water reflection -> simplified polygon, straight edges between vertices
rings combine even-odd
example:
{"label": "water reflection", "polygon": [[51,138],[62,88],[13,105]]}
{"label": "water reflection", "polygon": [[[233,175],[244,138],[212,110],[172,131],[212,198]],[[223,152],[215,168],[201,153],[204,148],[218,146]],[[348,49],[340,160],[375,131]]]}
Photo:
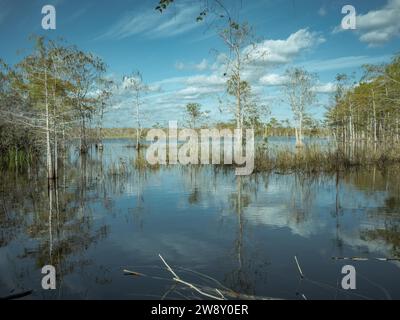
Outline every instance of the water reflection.
{"label": "water reflection", "polygon": [[[158,257],[159,252],[176,268],[188,268],[212,277],[234,291],[249,295],[297,299],[299,290],[310,298],[400,298],[400,288],[396,283],[400,278],[400,270],[397,262],[354,262],[359,274],[357,295],[341,291],[337,286],[343,262],[332,260],[332,257],[377,257],[400,258],[400,188],[398,167],[379,168],[328,175],[307,175],[267,173],[238,178],[230,168],[213,166],[175,166],[148,168],[144,166],[144,154],[136,155],[133,149],[128,148],[129,141],[117,140],[105,143],[104,151],[94,151],[86,157],[79,157],[71,150],[68,167],[64,168],[57,183],[48,188],[46,179],[40,174],[2,173],[0,196],[0,297],[19,290],[34,289],[33,298],[161,298],[171,286],[170,282],[153,278],[169,277]],[[57,291],[45,293],[40,286],[41,277],[40,268],[47,264],[55,265],[57,272]],[[306,274],[316,282],[302,283],[299,289],[298,274],[293,259],[296,254]],[[126,267],[154,277],[131,279],[124,277],[122,271]],[[177,291],[171,290],[167,298],[182,298]]]}

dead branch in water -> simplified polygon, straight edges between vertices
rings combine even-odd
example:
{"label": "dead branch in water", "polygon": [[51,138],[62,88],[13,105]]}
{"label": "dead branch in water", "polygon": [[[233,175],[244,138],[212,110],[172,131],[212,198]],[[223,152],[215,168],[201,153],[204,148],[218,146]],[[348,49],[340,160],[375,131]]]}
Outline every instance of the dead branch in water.
{"label": "dead branch in water", "polygon": [[161,255],[160,253],[159,256],[162,261],[167,268],[169,272],[173,275],[173,280],[184,285],[185,285],[199,293],[199,294],[211,299],[218,300],[226,300],[222,293],[216,289],[216,292],[220,294],[220,296],[217,296],[209,294],[203,291],[194,285],[181,279],[172,269],[167,263]]}
{"label": "dead branch in water", "polygon": [[[170,266],[160,254],[159,257],[168,271],[173,276],[172,279],[144,274],[126,269],[122,271],[129,276],[152,278],[150,279],[172,282],[171,288],[167,292],[162,295],[161,300],[163,300],[172,293],[174,293],[185,299],[200,299],[200,296],[215,300],[226,300],[230,299],[247,300],[281,300],[283,299],[269,297],[250,295],[236,292],[224,286],[217,280],[209,276],[197,271],[181,267],[177,268],[180,271],[197,276],[199,279],[214,283],[217,287],[212,287],[183,280]],[[178,290],[190,290],[186,295]],[[150,268],[160,268],[156,266],[149,267]],[[142,268],[146,266],[141,266]]]}
{"label": "dead branch in water", "polygon": [[400,261],[400,258],[373,258],[355,257],[332,257],[333,260],[337,260],[352,261],[368,261],[373,260],[385,262],[396,261]]}
{"label": "dead branch in water", "polygon": [[133,276],[142,277],[147,276],[144,274],[128,270],[124,269],[126,270],[123,270],[123,271],[125,275],[129,275]]}
{"label": "dead branch in water", "polygon": [[[203,296],[216,300],[227,300],[227,298],[245,300],[282,300],[275,298],[267,297],[263,297],[245,294],[239,293],[232,290],[223,286],[219,281],[207,275],[205,275],[199,272],[188,269],[180,268],[180,269],[194,274],[205,279],[210,280],[219,285],[222,288],[212,288],[204,286],[197,284],[190,283],[181,279],[176,273],[168,264],[160,254],[159,256],[169,272],[173,275],[173,280],[177,283],[181,284],[188,288],[193,290]],[[206,292],[215,292],[219,295],[210,294]]]}
{"label": "dead branch in water", "polygon": [[304,275],[303,273],[297,258],[297,256],[294,257],[294,258],[298,269],[301,277],[302,279],[306,277]]}

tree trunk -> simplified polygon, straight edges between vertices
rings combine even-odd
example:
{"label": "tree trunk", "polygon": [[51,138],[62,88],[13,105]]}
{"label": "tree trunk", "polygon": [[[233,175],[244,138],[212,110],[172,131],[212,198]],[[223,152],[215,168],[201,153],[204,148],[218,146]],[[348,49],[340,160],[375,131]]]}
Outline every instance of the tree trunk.
{"label": "tree trunk", "polygon": [[137,94],[136,99],[136,121],[137,119],[136,128],[136,149],[139,150],[140,148],[140,127],[139,110],[139,98]]}
{"label": "tree trunk", "polygon": [[298,148],[302,148],[304,146],[303,142],[302,131],[302,127],[303,119],[301,115],[298,124],[298,130],[296,127],[296,147]]}
{"label": "tree trunk", "polygon": [[377,125],[376,112],[375,95],[373,89],[372,91],[372,95],[373,113],[373,121],[374,139],[374,143],[376,144],[378,139],[377,136]]}
{"label": "tree trunk", "polygon": [[47,69],[45,69],[45,97],[46,117],[46,141],[47,161],[47,169],[48,179],[53,179],[54,177],[53,172],[52,159],[51,146],[50,139],[49,118],[49,111],[48,96],[47,75]]}

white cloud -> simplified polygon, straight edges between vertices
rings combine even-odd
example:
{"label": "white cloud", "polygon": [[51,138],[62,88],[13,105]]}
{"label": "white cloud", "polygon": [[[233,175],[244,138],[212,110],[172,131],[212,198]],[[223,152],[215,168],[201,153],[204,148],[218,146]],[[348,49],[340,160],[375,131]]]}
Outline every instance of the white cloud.
{"label": "white cloud", "polygon": [[185,80],[181,79],[181,85],[185,87],[177,91],[171,93],[171,97],[176,101],[180,99],[190,100],[195,99],[206,98],[213,94],[217,94],[223,92],[225,89],[226,79],[225,79],[214,74],[215,75],[198,75],[186,77]]}
{"label": "white cloud", "polygon": [[204,71],[208,69],[209,68],[209,64],[207,60],[208,59],[204,59],[199,63],[195,64],[191,63],[187,64],[179,61],[175,63],[175,67],[176,69],[181,71],[184,70],[191,70]]}
{"label": "white cloud", "polygon": [[[285,75],[273,74],[267,74],[260,78],[259,82],[261,85],[268,86],[280,86],[284,85],[287,81],[288,79]],[[335,83],[329,82],[327,83],[320,83],[313,88],[313,90],[317,93],[326,94],[331,93],[335,91],[337,87]]]}
{"label": "white cloud", "polygon": [[316,93],[327,94],[335,92],[337,88],[337,86],[335,83],[329,82],[325,84],[319,84],[313,88]]}
{"label": "white cloud", "polygon": [[180,90],[175,93],[174,94],[175,98],[179,97],[180,98],[187,100],[197,99],[203,97],[209,96],[211,94],[215,94],[221,92],[220,88],[216,87],[200,87],[192,86]]}
{"label": "white cloud", "polygon": [[246,48],[244,52],[248,52],[253,64],[262,65],[276,65],[289,63],[304,51],[308,50],[326,41],[321,35],[315,32],[312,32],[307,29],[301,29],[292,34],[285,40],[266,40],[258,44],[255,50],[251,47]]}
{"label": "white cloud", "polygon": [[[217,56],[216,63],[210,64],[205,58],[199,64],[178,62],[175,65],[176,68],[181,69],[201,70],[206,69],[212,71],[208,74],[199,74],[191,76],[170,78],[153,83],[163,87],[163,93],[156,98],[155,105],[167,105],[172,109],[174,105],[175,108],[188,101],[196,101],[201,102],[208,99],[214,95],[221,94],[226,92],[226,84],[227,78],[223,75],[226,71],[224,65],[226,54],[222,53]],[[244,66],[242,77],[253,85],[254,92],[260,93],[261,95],[266,85],[275,86],[282,85],[285,81],[284,75],[272,74],[265,75],[265,66],[281,65],[293,62],[299,55],[325,41],[323,37],[317,33],[309,31],[308,29],[302,29],[290,35],[287,39],[281,40],[269,40],[259,43],[257,49],[267,53],[265,61],[253,59],[251,63]],[[321,87],[317,89],[324,92],[330,88]]]}
{"label": "white cloud", "polygon": [[[301,29],[290,35],[287,39],[281,40],[266,40],[259,43],[254,46],[248,46],[243,51],[243,55],[248,55],[249,61],[243,66],[242,75],[243,79],[253,84],[259,83],[264,84],[271,84],[277,81],[275,74],[275,79],[265,76],[265,68],[285,65],[294,61],[301,54],[326,41],[320,34],[305,29]],[[214,73],[214,78],[221,84],[226,84],[226,78],[216,75],[222,75],[227,71],[226,62],[228,58],[224,52],[217,56],[216,62],[209,67]],[[261,82],[259,80],[263,78]]]}
{"label": "white cloud", "polygon": [[392,57],[389,55],[385,55],[381,56],[374,57],[366,56],[353,56],[341,57],[332,59],[320,60],[311,60],[305,63],[301,63],[303,67],[310,71],[318,72],[343,69],[359,67],[365,64],[377,64],[387,62]]}
{"label": "white cloud", "polygon": [[376,45],[384,43],[400,35],[400,0],[390,0],[381,10],[371,11],[364,15],[359,15],[357,18],[357,29],[361,32],[360,41],[369,43],[371,45]]}
{"label": "white cloud", "polygon": [[400,35],[400,0],[389,0],[386,6],[379,10],[371,11],[364,15],[357,16],[357,29],[361,33],[360,40],[371,45],[376,45],[384,43]]}
{"label": "white cloud", "polygon": [[186,82],[189,85],[210,86],[213,85],[218,86],[225,85],[227,80],[220,76],[214,74],[212,75],[199,75],[187,77]]}
{"label": "white cloud", "polygon": [[[357,15],[357,19],[356,32],[359,36],[360,41],[367,43],[371,46],[375,46],[383,44],[391,40],[392,39],[400,36],[400,0],[389,0],[381,9],[369,11],[368,13]],[[344,31],[339,25],[333,31],[333,33]]]}
{"label": "white cloud", "polygon": [[273,74],[267,74],[260,78],[259,82],[261,83],[259,84],[270,86],[278,86],[282,85],[287,82],[287,77],[283,75]]}
{"label": "white cloud", "polygon": [[184,6],[178,4],[174,6],[174,10],[168,10],[162,14],[161,14],[153,9],[149,9],[146,11],[140,13],[136,11],[127,13],[107,31],[105,33],[98,37],[98,39],[104,38],[123,39],[135,35],[141,35],[152,38],[170,37],[179,35],[187,32],[199,26],[195,21],[196,16],[198,13],[198,8],[195,6]]}
{"label": "white cloud", "polygon": [[162,88],[161,85],[157,84],[152,84],[148,86],[148,92],[151,93],[158,93],[162,92]]}
{"label": "white cloud", "polygon": [[207,69],[208,67],[208,61],[205,59],[203,59],[200,63],[195,66],[196,69],[200,71],[203,71]]}

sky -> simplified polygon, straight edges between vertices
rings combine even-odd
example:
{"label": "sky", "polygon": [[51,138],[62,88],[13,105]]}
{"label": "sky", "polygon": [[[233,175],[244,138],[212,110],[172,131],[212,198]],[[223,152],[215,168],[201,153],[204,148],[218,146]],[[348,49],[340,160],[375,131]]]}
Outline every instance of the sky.
{"label": "sky", "polygon": [[[186,103],[197,102],[209,113],[209,122],[232,120],[232,114],[222,107],[220,101],[225,101],[226,92],[221,58],[229,52],[218,34],[213,18],[209,16],[205,22],[197,23],[196,18],[202,10],[203,0],[177,0],[162,14],[155,10],[158,0],[80,0],[0,0],[0,58],[11,64],[17,63],[31,50],[32,44],[27,40],[31,34],[45,35],[50,38],[63,37],[66,41],[101,57],[108,64],[107,76],[119,84],[106,116],[106,127],[130,127],[135,125],[133,114],[133,94],[123,87],[123,77],[139,69],[150,89],[144,100],[143,108],[146,125],[157,123],[164,124],[169,120],[183,120]],[[321,120],[335,88],[334,81],[337,73],[355,74],[356,79],[360,78],[362,65],[389,62],[392,56],[400,51],[400,0],[230,0],[225,3],[234,18],[241,22],[248,22],[253,29],[257,44],[266,54],[250,65],[246,66],[244,75],[261,103],[268,106],[272,116],[279,120],[292,119],[290,108],[282,99],[282,85],[285,81],[284,72],[288,67],[302,67],[317,74],[319,79],[315,89],[318,94],[318,102],[310,107],[310,115]],[[353,5],[357,14],[356,30],[343,30],[341,26],[343,5]],[[44,30],[41,25],[43,16],[42,7],[49,4],[56,8],[56,30]]]}

